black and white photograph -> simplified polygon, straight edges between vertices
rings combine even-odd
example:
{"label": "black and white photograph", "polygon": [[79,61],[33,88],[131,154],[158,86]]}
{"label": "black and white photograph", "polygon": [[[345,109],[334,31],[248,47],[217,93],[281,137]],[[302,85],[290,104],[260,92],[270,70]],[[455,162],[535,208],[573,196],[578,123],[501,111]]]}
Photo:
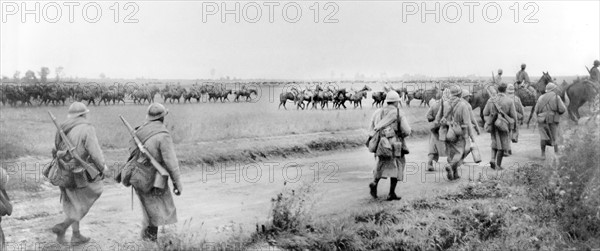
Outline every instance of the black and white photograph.
{"label": "black and white photograph", "polygon": [[412,250],[600,250],[600,0],[491,1],[318,0],[278,1],[230,0],[215,1],[119,0],[76,1],[30,0],[0,0],[0,251],[51,250]]}

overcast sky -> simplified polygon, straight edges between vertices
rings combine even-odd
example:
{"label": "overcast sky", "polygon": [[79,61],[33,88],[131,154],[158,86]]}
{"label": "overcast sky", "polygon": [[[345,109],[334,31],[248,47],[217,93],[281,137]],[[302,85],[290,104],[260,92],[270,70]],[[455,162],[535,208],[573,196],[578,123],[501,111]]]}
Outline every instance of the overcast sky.
{"label": "overcast sky", "polygon": [[[463,76],[471,74],[485,76],[502,67],[507,75],[513,76],[522,62],[527,63],[530,75],[540,75],[542,71],[549,71],[553,76],[586,74],[585,67],[600,57],[600,1],[552,1],[536,2],[537,10],[530,19],[538,23],[524,23],[526,16],[535,10],[534,5],[525,10],[525,2],[519,2],[519,22],[515,22],[514,1],[498,2],[503,14],[495,24],[484,19],[482,11],[485,1],[474,7],[473,23],[469,22],[469,7],[464,3],[440,2],[440,22],[436,24],[434,15],[427,15],[425,22],[421,21],[421,10],[402,19],[414,2],[420,8],[421,2],[363,1],[334,2],[338,8],[332,19],[337,19],[338,23],[323,23],[325,16],[333,11],[333,7],[324,10],[325,1],[320,3],[319,23],[314,22],[315,13],[311,8],[314,2],[298,2],[302,11],[301,19],[295,23],[284,20],[282,12],[285,1],[274,7],[273,23],[269,22],[269,8],[263,1],[251,6],[246,2],[240,2],[240,22],[236,24],[234,15],[228,15],[225,23],[221,21],[221,12],[207,16],[203,23],[203,3],[189,1],[169,2],[137,1],[138,11],[133,17],[139,23],[123,23],[123,19],[133,8],[126,9],[120,4],[119,22],[115,24],[110,2],[100,2],[102,15],[97,23],[86,22],[82,16],[83,4],[74,7],[74,23],[68,21],[68,6],[61,6],[62,18],[56,23],[49,23],[42,16],[39,23],[35,22],[34,15],[27,15],[26,23],[21,21],[21,13],[10,15],[14,8],[3,3],[1,31],[1,73],[9,77],[17,70],[23,71],[48,66],[54,72],[54,67],[63,66],[66,75],[96,78],[101,72],[112,78],[211,78],[214,68],[214,77],[227,76],[242,78],[298,78],[307,79],[337,77],[352,78],[358,73],[379,78],[384,73],[391,77],[407,74],[425,74],[431,76]],[[255,17],[255,6],[261,6],[262,16],[258,22],[251,23],[244,19],[243,12],[245,4],[249,20]],[[55,18],[54,6],[46,6],[47,18]],[[462,17],[455,23],[448,22],[456,17],[456,6],[460,7]],[[496,17],[495,8],[489,8],[487,19]],[[289,8],[287,17],[292,19],[296,16],[293,8]],[[90,19],[96,15],[91,7],[88,11]],[[235,2],[226,2],[228,8],[233,9]],[[433,9],[436,3],[428,2],[426,7]],[[28,2],[26,7],[34,9],[33,2]],[[220,7],[221,2],[211,2]],[[447,15],[443,14],[446,5]]]}

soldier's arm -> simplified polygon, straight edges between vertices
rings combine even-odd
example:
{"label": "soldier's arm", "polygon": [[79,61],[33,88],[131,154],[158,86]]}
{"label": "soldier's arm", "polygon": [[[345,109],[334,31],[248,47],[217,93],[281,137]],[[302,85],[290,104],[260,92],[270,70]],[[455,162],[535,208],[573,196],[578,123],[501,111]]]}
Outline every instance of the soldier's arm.
{"label": "soldier's arm", "polygon": [[380,110],[379,109],[372,115],[369,125],[369,130],[372,131],[373,131],[373,130],[375,126],[375,118],[379,113]]}
{"label": "soldier's arm", "polygon": [[412,132],[412,130],[409,124],[409,122],[406,117],[401,112],[400,117],[401,120],[400,123],[402,133],[402,137],[406,137],[410,135]]}
{"label": "soldier's arm", "polygon": [[481,131],[478,124],[474,113],[473,112],[472,108],[470,111],[470,119],[474,129],[476,131],[478,135],[482,132]]}
{"label": "soldier's arm", "polygon": [[510,105],[509,113],[508,115],[513,119],[515,123],[514,124],[514,131],[517,132],[519,127],[517,122],[518,120],[517,114],[514,102],[511,102],[511,107]]}
{"label": "soldier's arm", "polygon": [[491,101],[488,100],[488,101],[485,106],[483,112],[484,118],[485,116],[487,121],[487,117],[491,116],[491,109],[492,109],[491,107],[493,106]]}
{"label": "soldier's arm", "polygon": [[443,111],[442,107],[444,106],[443,103],[445,101],[441,100],[440,103],[440,108],[438,110],[436,115],[435,116],[435,123],[439,123],[441,120],[443,116]]}
{"label": "soldier's arm", "polygon": [[93,126],[87,126],[85,132],[86,136],[84,142],[84,146],[87,152],[91,158],[96,167],[99,171],[103,172],[105,165],[105,160],[97,138],[95,130]]}
{"label": "soldier's arm", "polygon": [[434,114],[433,109],[435,106],[435,105],[431,107],[430,107],[428,111],[426,116],[428,121],[429,122],[433,122],[435,120],[435,116],[438,114]]}
{"label": "soldier's arm", "polygon": [[461,126],[463,131],[463,135],[468,135],[471,140],[474,140],[474,136],[471,118],[471,112],[468,107],[468,106],[464,105],[466,106],[462,106],[461,112],[461,116],[463,120],[463,122]]}
{"label": "soldier's arm", "polygon": [[176,156],[174,145],[171,136],[168,134],[164,134],[159,142],[159,147],[163,161],[165,164],[165,168],[169,174],[173,182],[181,192],[182,189],[180,179],[180,171],[177,157]]}
{"label": "soldier's arm", "polygon": [[561,116],[566,111],[566,107],[564,103],[561,98],[557,95],[556,99],[558,108],[558,112]]}

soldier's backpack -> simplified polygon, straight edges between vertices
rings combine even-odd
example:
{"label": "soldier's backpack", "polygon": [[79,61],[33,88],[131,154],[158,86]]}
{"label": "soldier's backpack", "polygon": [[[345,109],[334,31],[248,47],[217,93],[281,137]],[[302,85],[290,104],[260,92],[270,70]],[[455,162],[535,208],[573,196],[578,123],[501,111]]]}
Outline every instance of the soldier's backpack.
{"label": "soldier's backpack", "polygon": [[[145,157],[143,153],[136,148],[131,154],[126,163],[121,169],[119,173],[115,178],[116,181],[121,183],[127,187],[132,186],[138,190],[142,192],[147,193],[151,191],[154,186],[154,182],[156,173],[157,172],[150,162],[148,158]],[[142,144],[145,144],[145,142],[156,135],[162,133],[166,133],[163,131],[159,131],[153,134],[152,134],[145,139],[143,139]]]}

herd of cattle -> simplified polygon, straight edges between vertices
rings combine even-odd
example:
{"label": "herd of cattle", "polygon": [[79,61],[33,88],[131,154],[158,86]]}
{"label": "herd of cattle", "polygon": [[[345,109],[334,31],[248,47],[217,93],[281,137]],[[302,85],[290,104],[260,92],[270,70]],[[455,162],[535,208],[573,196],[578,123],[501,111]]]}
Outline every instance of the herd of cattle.
{"label": "herd of cattle", "polygon": [[[193,84],[191,87],[185,88],[178,84],[161,84],[152,83],[141,85],[129,85],[125,84],[105,85],[94,84],[84,85],[79,84],[75,85],[63,83],[36,83],[32,84],[2,84],[0,91],[0,100],[3,105],[17,106],[18,105],[32,105],[36,104],[41,105],[63,105],[70,100],[74,100],[84,102],[95,105],[104,104],[104,105],[126,103],[126,100],[130,100],[135,104],[141,104],[154,102],[157,94],[162,98],[163,102],[175,103],[190,102],[195,99],[198,103],[204,96],[209,102],[226,101],[230,101],[229,97],[232,96],[232,101],[250,101],[253,95],[257,96],[257,90],[248,88],[244,85],[238,90],[226,89],[225,85],[217,84]],[[164,86],[163,89],[159,88],[160,84]]]}

